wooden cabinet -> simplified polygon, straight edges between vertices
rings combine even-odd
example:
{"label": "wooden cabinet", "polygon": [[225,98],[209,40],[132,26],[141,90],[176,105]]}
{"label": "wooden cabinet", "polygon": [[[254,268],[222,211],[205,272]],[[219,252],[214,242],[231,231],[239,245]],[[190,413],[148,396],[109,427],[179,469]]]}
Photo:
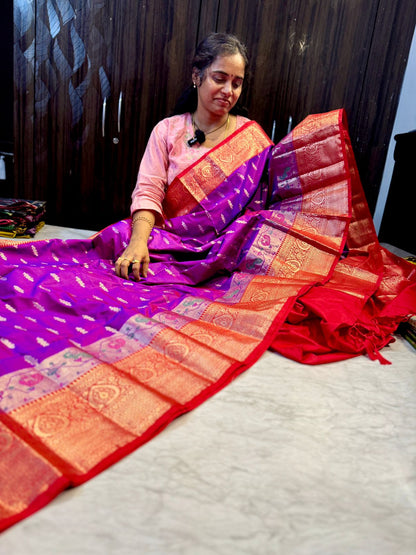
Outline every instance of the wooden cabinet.
{"label": "wooden cabinet", "polygon": [[338,0],[334,2],[319,0],[241,0],[122,0],[15,0],[15,112],[16,196],[48,200],[48,222],[97,229],[127,215],[139,163],[152,127],[172,110],[178,96],[190,81],[190,64],[196,43],[212,30],[234,32],[246,42],[252,61],[245,98],[251,117],[259,122],[270,135],[275,120],[278,140],[286,133],[290,116],[294,125],[310,113],[346,107],[353,144],[370,208],[375,205],[409,48],[416,19],[416,4],[411,0]]}
{"label": "wooden cabinet", "polygon": [[0,75],[0,154],[0,197],[9,197],[13,195],[13,85],[13,28],[10,24],[13,18],[12,2],[4,2],[0,4],[0,42],[1,52]]}

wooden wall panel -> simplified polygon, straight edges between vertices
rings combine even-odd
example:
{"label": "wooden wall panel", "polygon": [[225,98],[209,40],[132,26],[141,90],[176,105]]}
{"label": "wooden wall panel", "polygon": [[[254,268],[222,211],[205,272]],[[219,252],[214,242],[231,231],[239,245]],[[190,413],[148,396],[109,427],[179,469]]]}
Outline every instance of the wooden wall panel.
{"label": "wooden wall panel", "polygon": [[393,127],[409,51],[416,24],[416,2],[412,0],[380,0],[370,47],[367,58],[367,64],[363,77],[361,94],[349,116],[353,139],[353,145],[365,189],[367,199],[372,211],[374,211],[382,178],[386,156]]}
{"label": "wooden wall panel", "polygon": [[235,33],[246,42],[252,58],[252,74],[247,92],[247,100],[250,116],[257,120],[270,133],[274,119],[277,123],[277,139],[281,138],[287,131],[289,116],[297,123],[309,114],[344,107],[347,112],[353,145],[370,208],[374,209],[404,73],[406,56],[409,50],[416,19],[416,3],[410,0],[339,0],[333,3],[316,0],[293,0],[287,3],[268,0],[261,2],[238,2],[238,8],[232,0],[219,0],[217,30]]}
{"label": "wooden wall panel", "polygon": [[30,199],[36,199],[36,191],[33,185],[34,173],[34,129],[33,125],[34,107],[34,89],[35,67],[34,47],[35,33],[35,17],[33,4],[15,3],[14,8],[14,24],[15,30],[14,53],[14,134],[15,174],[15,196]]}
{"label": "wooden wall panel", "polygon": [[13,6],[11,1],[3,1],[0,5],[0,47],[1,51],[0,76],[0,119],[1,123],[0,130],[0,151],[12,152],[13,146],[13,70],[13,27],[8,23],[13,20]]}
{"label": "wooden wall panel", "polygon": [[[412,0],[342,0],[330,2],[319,0],[258,0],[202,0],[103,0],[92,2],[81,0],[42,1],[18,0],[15,4],[15,76],[16,196],[48,200],[49,222],[97,229],[127,215],[140,160],[152,127],[162,118],[170,114],[178,96],[190,82],[190,65],[196,44],[212,30],[234,32],[248,45],[252,62],[243,99],[248,105],[250,116],[271,133],[273,121],[277,123],[277,140],[286,133],[289,115],[295,124],[310,113],[346,107],[353,144],[370,207],[374,207],[395,113],[408,52],[416,19],[416,3]],[[104,97],[108,97],[104,138],[101,117]],[[122,93],[121,130],[117,127],[119,94]]]}
{"label": "wooden wall panel", "polygon": [[[209,33],[218,31],[218,19],[220,7],[222,0],[201,0],[200,9],[199,19],[198,24],[198,42],[204,39]],[[243,6],[246,0],[243,0]]]}
{"label": "wooden wall panel", "polygon": [[[16,33],[15,43],[19,46],[16,68],[20,93],[17,100],[17,143],[20,147],[15,195],[47,200],[48,223],[98,229],[128,215],[131,195],[142,154],[152,127],[171,111],[178,95],[191,79],[190,62],[197,38],[198,27],[184,25],[188,17],[197,23],[201,0],[141,0],[86,2],[82,0],[63,0],[59,3],[18,0],[31,29]],[[118,131],[118,109],[120,94],[122,92],[121,127]],[[102,132],[103,101],[106,97],[105,137]],[[33,54],[28,65],[28,52]]]}

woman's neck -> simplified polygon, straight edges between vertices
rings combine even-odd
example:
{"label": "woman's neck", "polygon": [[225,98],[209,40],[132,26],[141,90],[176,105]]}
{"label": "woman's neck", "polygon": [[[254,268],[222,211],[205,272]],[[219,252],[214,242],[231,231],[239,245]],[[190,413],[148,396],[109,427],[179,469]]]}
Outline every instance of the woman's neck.
{"label": "woman's neck", "polygon": [[206,134],[207,134],[213,131],[217,128],[225,125],[229,117],[228,113],[221,116],[215,116],[208,113],[204,113],[197,109],[193,115],[193,120],[196,126]]}

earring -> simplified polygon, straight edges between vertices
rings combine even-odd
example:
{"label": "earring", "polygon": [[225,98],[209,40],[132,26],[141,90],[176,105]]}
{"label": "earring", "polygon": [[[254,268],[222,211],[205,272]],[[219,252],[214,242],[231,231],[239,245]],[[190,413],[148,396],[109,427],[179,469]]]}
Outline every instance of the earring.
{"label": "earring", "polygon": [[195,80],[193,83],[193,88],[196,88],[197,86]]}

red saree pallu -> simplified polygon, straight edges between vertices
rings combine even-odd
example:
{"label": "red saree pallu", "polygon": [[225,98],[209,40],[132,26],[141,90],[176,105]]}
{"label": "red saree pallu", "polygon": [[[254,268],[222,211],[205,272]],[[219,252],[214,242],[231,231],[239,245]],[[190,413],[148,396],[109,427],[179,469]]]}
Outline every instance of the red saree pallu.
{"label": "red saree pallu", "polygon": [[[309,364],[317,364],[345,359],[365,353],[372,359],[377,359],[383,363],[389,363],[378,351],[393,340],[392,335],[401,321],[407,320],[416,311],[416,268],[402,258],[396,256],[380,246],[359,177],[348,134],[345,113],[340,110],[342,147],[349,173],[351,205],[351,219],[347,232],[345,251],[338,261],[327,281],[310,289],[298,298],[271,345],[272,349],[292,359]],[[298,133],[303,133],[302,128],[306,122],[311,128],[319,124],[314,117],[310,117],[293,134],[293,144]],[[298,162],[304,155],[307,168],[309,152],[306,148],[303,153],[296,152]],[[303,189],[311,176],[301,177]],[[332,113],[320,116],[320,118],[332,117]],[[319,155],[323,158],[326,154],[324,149]],[[277,144],[275,152],[282,148]]]}
{"label": "red saree pallu", "polygon": [[127,245],[130,237],[130,220],[118,222],[87,240],[1,241],[0,314],[0,525],[3,529],[40,508],[65,488],[84,482],[158,433],[174,418],[198,405],[255,362],[270,347],[305,362],[333,360],[368,352],[373,357],[389,340],[399,322],[415,311],[415,267],[387,254],[379,247],[365,203],[341,111],[309,117],[275,147],[256,123],[249,122],[179,175],[169,187],[164,202],[165,226],[153,229],[149,242],[151,261],[148,278],[137,282],[116,277],[113,263]]}

